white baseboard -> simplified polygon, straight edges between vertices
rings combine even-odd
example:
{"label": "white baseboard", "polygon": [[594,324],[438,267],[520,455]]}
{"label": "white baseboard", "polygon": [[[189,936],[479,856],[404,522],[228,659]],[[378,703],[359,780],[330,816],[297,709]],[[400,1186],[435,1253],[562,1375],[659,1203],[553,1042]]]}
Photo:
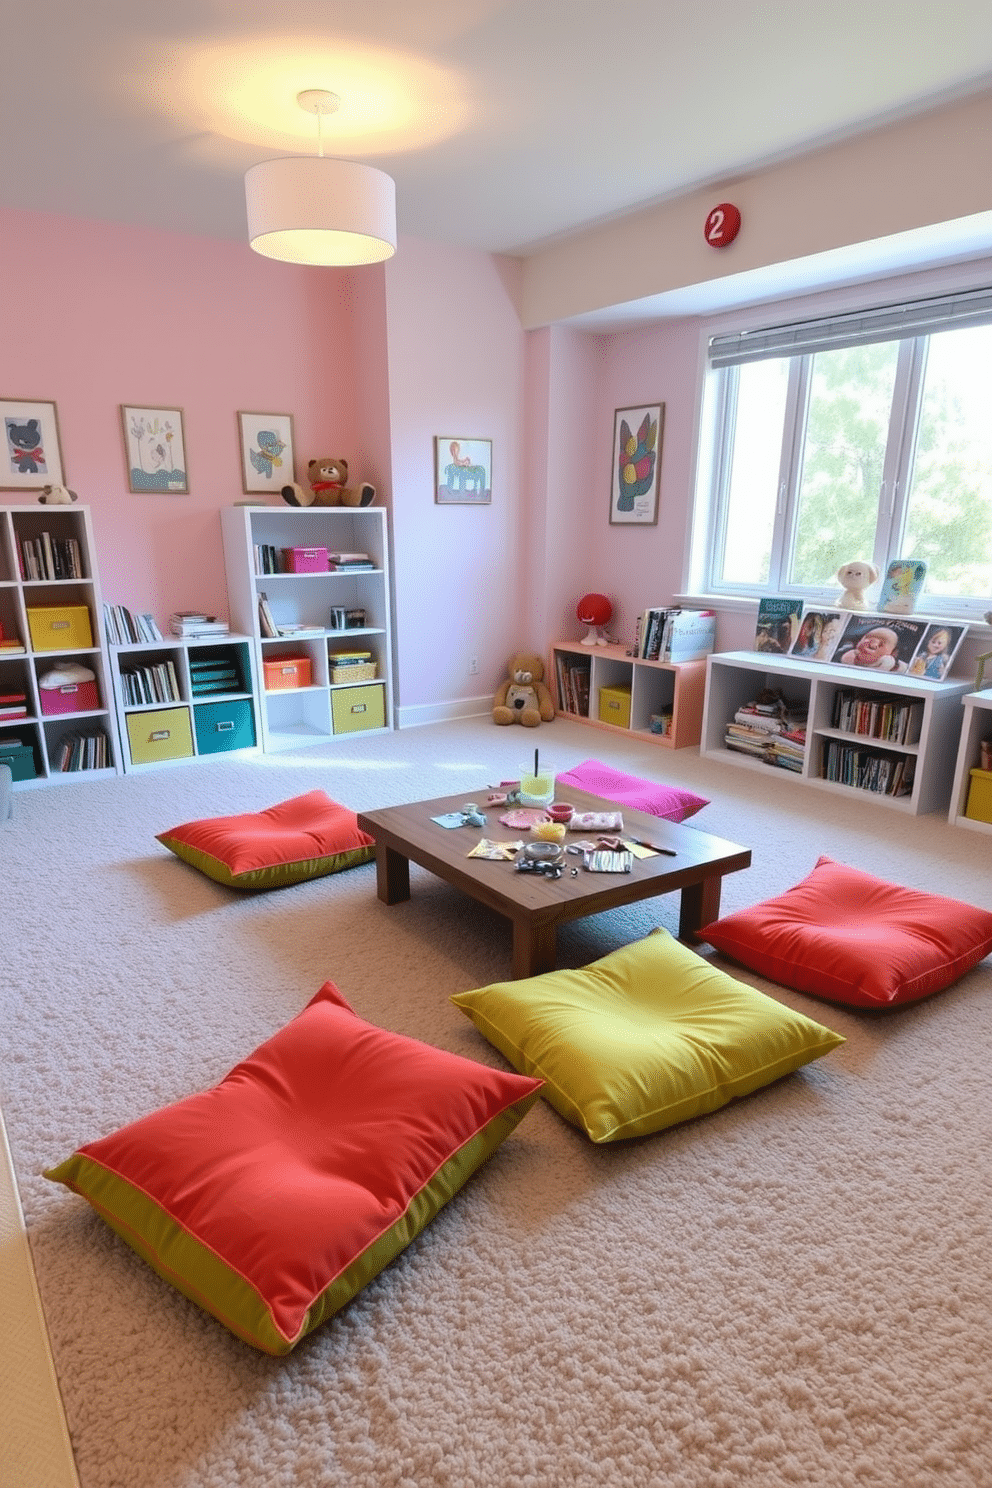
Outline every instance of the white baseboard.
{"label": "white baseboard", "polygon": [[493,699],[490,694],[483,697],[457,700],[445,703],[415,705],[408,707],[395,708],[395,727],[399,729],[460,719],[469,719],[492,715]]}

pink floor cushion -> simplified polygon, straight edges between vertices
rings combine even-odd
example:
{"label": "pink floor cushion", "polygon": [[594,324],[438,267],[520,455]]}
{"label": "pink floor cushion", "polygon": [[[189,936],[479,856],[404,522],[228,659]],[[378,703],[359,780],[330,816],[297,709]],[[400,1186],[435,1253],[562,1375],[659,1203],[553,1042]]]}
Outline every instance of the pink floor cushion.
{"label": "pink floor cushion", "polygon": [[590,759],[559,775],[556,779],[563,785],[571,785],[598,796],[670,821],[682,822],[693,816],[709,803],[709,799],[682,788],[648,780],[622,772],[601,761]]}
{"label": "pink floor cushion", "polygon": [[374,857],[374,839],[358,828],[356,813],[334,801],[320,789],[260,811],[205,819],[181,825],[156,835],[158,840],[175,855],[219,883],[235,889],[263,890],[286,886],[365,863]]}
{"label": "pink floor cushion", "polygon": [[916,1001],[949,987],[992,951],[992,913],[961,901],[900,886],[821,856],[809,876],[781,895],[702,927],[699,937],[739,963],[779,984],[838,1003],[875,1008]]}
{"label": "pink floor cushion", "polygon": [[368,1023],[352,1010],[333,983],[326,983],[301,1013],[233,1069],[218,1085],[163,1108],[82,1147],[44,1175],[80,1195],[163,1278],[246,1342],[270,1354],[283,1355],[340,1309],[412,1242],[507,1137],[539,1097],[541,1079],[495,1069]]}

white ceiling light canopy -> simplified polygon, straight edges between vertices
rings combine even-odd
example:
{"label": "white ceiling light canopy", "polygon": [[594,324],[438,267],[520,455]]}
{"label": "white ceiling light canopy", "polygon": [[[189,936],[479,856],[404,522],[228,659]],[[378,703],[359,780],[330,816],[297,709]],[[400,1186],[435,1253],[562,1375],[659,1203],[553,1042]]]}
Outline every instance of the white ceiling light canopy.
{"label": "white ceiling light canopy", "polygon": [[371,165],[323,156],[322,117],[337,110],[341,101],[334,92],[310,88],[296,95],[300,107],[317,115],[318,155],[311,157],[285,157],[262,162],[250,168],[244,177],[250,247],[264,256],[291,263],[320,266],[352,266],[382,262],[396,252],[395,185],[391,177]]}

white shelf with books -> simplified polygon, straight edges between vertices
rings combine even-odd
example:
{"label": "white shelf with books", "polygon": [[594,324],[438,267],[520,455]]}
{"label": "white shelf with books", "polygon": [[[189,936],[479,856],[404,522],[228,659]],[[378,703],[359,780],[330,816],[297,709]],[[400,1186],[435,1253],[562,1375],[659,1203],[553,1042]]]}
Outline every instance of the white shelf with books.
{"label": "white shelf with books", "polygon": [[0,507],[0,762],[10,767],[15,788],[92,779],[120,773],[120,754],[109,659],[101,622],[102,608],[89,507],[74,504],[54,506],[36,505]]}
{"label": "white shelf with books", "polygon": [[[601,729],[634,734],[662,747],[677,749],[699,744],[706,671],[705,658],[682,662],[652,660],[631,656],[621,644],[587,646],[580,642],[559,641],[552,645],[549,684],[554,692],[558,713]],[[612,700],[612,693],[629,694],[629,726],[622,727],[599,716],[603,707]]]}
{"label": "white shelf with books", "polygon": [[220,754],[257,748],[259,725],[252,639],[244,634],[215,633],[146,637],[110,647],[124,768],[131,774]]}
{"label": "white shelf with books", "polygon": [[992,832],[992,687],[971,692],[963,698],[963,718],[952,786],[949,819],[953,825],[988,834]]}
{"label": "white shelf with books", "polygon": [[[971,689],[970,682],[951,680],[936,682],[906,674],[883,673],[849,663],[817,662],[765,651],[716,653],[708,658],[700,756],[761,771],[784,763],[791,779],[822,790],[868,798],[893,809],[915,814],[947,809],[960,727],[961,697]],[[743,733],[751,710],[763,704],[765,741],[758,723],[756,740]],[[775,748],[778,736],[792,737],[793,750]]]}
{"label": "white shelf with books", "polygon": [[258,506],[244,505],[223,510],[222,521],[231,620],[252,639],[259,682],[259,711],[262,748],[271,752],[325,742],[347,733],[385,731],[392,727],[392,628],[387,516],[384,508]]}

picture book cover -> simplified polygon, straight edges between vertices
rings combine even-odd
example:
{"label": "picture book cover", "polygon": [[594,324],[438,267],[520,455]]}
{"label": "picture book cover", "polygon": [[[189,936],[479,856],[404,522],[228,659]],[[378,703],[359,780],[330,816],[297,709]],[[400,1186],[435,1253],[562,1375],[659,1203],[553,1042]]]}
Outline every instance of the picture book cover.
{"label": "picture book cover", "polygon": [[878,599],[877,608],[881,613],[913,614],[927,575],[927,563],[923,560],[895,559],[889,564]]}
{"label": "picture book cover", "polygon": [[803,600],[776,596],[764,596],[759,600],[754,649],[759,652],[785,655],[790,652],[798,634],[803,607]]}
{"label": "picture book cover", "polygon": [[789,654],[795,658],[809,661],[826,662],[830,660],[844,629],[845,620],[841,611],[810,609],[804,611],[795,640]]}
{"label": "picture book cover", "polygon": [[832,657],[834,663],[889,673],[906,674],[927,628],[925,621],[892,616],[859,612],[851,615]]}
{"label": "picture book cover", "polygon": [[908,675],[937,681],[944,680],[950,672],[955,655],[968,628],[966,624],[953,624],[937,620],[928,624],[908,668]]}

